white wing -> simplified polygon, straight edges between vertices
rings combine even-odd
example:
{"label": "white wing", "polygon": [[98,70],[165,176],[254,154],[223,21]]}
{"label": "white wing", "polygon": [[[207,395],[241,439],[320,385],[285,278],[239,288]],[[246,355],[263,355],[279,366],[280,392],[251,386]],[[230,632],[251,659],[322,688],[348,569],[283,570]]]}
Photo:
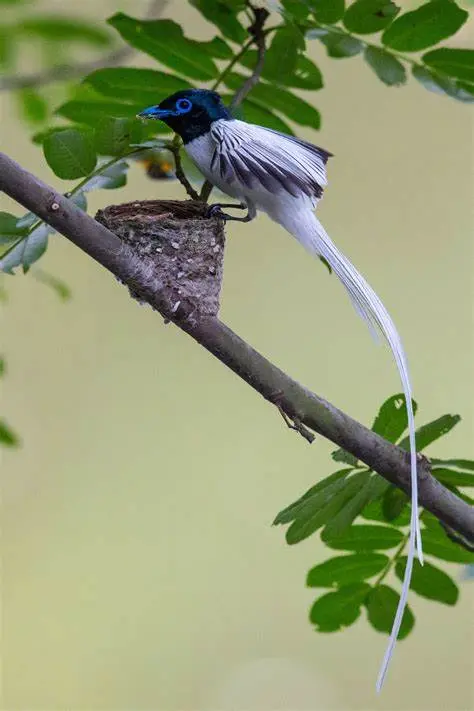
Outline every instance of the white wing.
{"label": "white wing", "polygon": [[250,191],[263,189],[273,194],[284,191],[295,197],[299,197],[303,194],[313,199],[321,197],[323,188],[327,183],[325,165],[331,154],[323,149],[301,140],[269,129],[237,120],[218,120],[212,125],[210,133],[215,146],[210,165],[211,172],[218,177],[219,181],[230,184],[235,182]]}

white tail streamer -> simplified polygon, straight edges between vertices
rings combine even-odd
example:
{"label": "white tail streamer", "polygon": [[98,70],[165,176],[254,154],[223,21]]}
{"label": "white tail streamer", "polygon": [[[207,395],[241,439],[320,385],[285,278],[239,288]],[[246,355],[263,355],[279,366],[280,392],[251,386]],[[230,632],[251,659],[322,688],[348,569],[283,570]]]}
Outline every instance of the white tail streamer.
{"label": "white tail streamer", "polygon": [[411,520],[407,563],[400,597],[389,641],[381,667],[376,685],[377,691],[381,690],[393,652],[400,628],[409,591],[415,551],[421,564],[423,564],[422,545],[418,509],[417,462],[414,417],[412,402],[412,394],[407,362],[400,336],[388,312],[375,292],[350,262],[336,247],[312,211],[302,209],[296,217],[294,213],[288,220],[280,213],[278,221],[299,240],[308,251],[325,259],[345,287],[357,311],[367,323],[372,333],[381,332],[386,339],[392,351],[400,376],[406,401],[409,431],[411,475]]}

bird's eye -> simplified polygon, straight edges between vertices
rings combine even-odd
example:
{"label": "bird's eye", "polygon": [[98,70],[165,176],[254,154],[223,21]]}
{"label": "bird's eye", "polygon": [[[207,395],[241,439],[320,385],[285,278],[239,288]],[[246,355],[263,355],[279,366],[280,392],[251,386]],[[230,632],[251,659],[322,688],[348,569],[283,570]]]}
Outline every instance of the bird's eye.
{"label": "bird's eye", "polygon": [[186,113],[190,111],[192,107],[192,103],[188,99],[182,98],[184,99],[179,99],[176,103],[176,110],[180,113]]}

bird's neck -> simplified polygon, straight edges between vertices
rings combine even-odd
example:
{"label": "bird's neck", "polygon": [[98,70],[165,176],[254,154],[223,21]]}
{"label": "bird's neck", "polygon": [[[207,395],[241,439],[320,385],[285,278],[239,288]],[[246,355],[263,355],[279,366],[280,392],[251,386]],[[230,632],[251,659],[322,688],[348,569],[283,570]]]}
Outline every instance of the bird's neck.
{"label": "bird's neck", "polygon": [[215,115],[205,112],[200,113],[198,116],[186,116],[174,118],[174,125],[170,122],[171,127],[181,136],[184,144],[186,144],[193,140],[209,133],[214,122],[221,119],[228,120],[232,119],[230,112],[224,107],[220,107],[219,112],[215,112]]}
{"label": "bird's neck", "polygon": [[185,145],[190,142],[204,135],[208,134],[214,121],[214,120],[209,119],[205,120],[194,121],[190,120],[180,126],[178,131]]}

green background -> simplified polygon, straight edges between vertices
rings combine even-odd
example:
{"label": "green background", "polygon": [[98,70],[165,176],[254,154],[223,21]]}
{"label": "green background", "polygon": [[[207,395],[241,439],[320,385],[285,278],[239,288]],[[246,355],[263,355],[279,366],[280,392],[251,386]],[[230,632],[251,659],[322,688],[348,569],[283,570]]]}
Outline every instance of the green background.
{"label": "green background", "polygon": [[[221,710],[468,709],[472,703],[472,585],[462,584],[460,603],[453,609],[410,595],[417,622],[415,632],[398,646],[383,695],[375,697],[375,679],[387,640],[362,620],[345,633],[315,634],[306,617],[315,592],[304,588],[307,569],[324,559],[323,545],[314,537],[294,548],[286,546],[282,529],[269,526],[276,512],[331,470],[331,444],[318,438],[311,447],[284,426],[278,412],[174,326],[166,326],[151,309],[139,307],[110,275],[61,237],[54,236],[43,266],[70,284],[74,299],[62,305],[51,291],[28,276],[5,279],[11,300],[2,309],[1,346],[9,365],[2,393],[2,410],[24,439],[23,449],[2,454],[2,707],[6,710]],[[333,151],[328,188],[318,214],[331,236],[374,286],[398,325],[408,354],[420,422],[450,411],[461,413],[464,422],[432,452],[437,456],[473,456],[472,377],[473,342],[472,281],[472,119],[468,106],[424,91],[414,80],[402,89],[385,88],[359,58],[343,61],[326,60],[321,44],[313,42],[310,55],[323,69],[326,88],[312,96],[324,119],[320,133],[301,129],[298,134]],[[221,316],[236,331],[295,378],[369,425],[381,401],[401,388],[388,349],[375,345],[338,282],[279,227],[261,215],[254,224],[229,226]],[[46,181],[67,190],[45,165],[40,149],[32,145],[6,94],[1,95],[1,148]],[[98,192],[89,196],[92,211],[113,202],[183,196],[179,184],[152,182],[135,165],[128,186],[117,193]],[[37,2],[36,9],[58,9],[101,19],[119,9],[140,16],[146,2]],[[213,34],[184,0],[172,0],[167,11],[195,38]],[[4,195],[0,209],[21,212]]]}

